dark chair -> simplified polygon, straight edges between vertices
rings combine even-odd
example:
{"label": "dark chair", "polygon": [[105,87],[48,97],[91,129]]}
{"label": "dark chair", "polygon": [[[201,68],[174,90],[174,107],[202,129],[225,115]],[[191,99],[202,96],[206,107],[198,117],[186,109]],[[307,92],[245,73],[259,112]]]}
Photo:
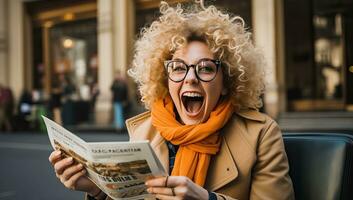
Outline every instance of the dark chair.
{"label": "dark chair", "polygon": [[290,175],[292,179],[296,198],[298,200],[353,200],[353,136],[344,134],[324,133],[285,133],[283,136],[286,150],[289,161],[290,171]]}

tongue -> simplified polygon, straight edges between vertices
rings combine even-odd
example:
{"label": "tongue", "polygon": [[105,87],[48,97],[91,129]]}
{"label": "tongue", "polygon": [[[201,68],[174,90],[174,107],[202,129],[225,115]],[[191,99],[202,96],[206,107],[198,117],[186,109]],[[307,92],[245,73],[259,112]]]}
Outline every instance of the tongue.
{"label": "tongue", "polygon": [[202,105],[202,101],[188,101],[187,104],[187,111],[191,113],[195,113],[199,111],[200,110]]}

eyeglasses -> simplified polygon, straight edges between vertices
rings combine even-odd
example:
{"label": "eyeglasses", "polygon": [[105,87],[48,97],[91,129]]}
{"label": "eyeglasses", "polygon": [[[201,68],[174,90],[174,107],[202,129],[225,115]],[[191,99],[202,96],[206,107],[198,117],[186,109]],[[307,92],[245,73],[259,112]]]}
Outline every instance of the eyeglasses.
{"label": "eyeglasses", "polygon": [[200,80],[204,82],[209,82],[213,80],[216,76],[218,71],[219,66],[221,66],[221,61],[207,58],[204,58],[199,60],[196,64],[190,65],[186,64],[184,61],[180,60],[168,60],[164,62],[165,67],[168,75],[168,78],[174,82],[180,82],[184,80],[191,67],[193,67],[195,71],[196,77]]}

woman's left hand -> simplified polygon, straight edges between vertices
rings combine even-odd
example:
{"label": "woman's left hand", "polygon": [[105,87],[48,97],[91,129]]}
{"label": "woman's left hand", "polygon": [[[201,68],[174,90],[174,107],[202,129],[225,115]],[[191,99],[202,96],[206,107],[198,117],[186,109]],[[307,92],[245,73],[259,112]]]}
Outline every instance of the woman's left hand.
{"label": "woman's left hand", "polygon": [[191,181],[188,177],[182,176],[170,176],[166,177],[162,177],[151,179],[146,181],[147,191],[152,194],[154,194],[156,198],[164,200],[165,199],[185,199],[189,200],[193,199],[198,200],[208,200],[208,191],[200,186]]}

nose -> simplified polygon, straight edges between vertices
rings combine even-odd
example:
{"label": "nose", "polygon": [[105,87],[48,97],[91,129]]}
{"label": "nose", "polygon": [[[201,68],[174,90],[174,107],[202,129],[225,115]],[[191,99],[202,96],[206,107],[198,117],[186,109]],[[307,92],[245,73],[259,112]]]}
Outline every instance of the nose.
{"label": "nose", "polygon": [[193,83],[197,83],[198,81],[198,77],[197,79],[195,67],[190,67],[186,75],[184,82],[187,83],[191,84]]}

